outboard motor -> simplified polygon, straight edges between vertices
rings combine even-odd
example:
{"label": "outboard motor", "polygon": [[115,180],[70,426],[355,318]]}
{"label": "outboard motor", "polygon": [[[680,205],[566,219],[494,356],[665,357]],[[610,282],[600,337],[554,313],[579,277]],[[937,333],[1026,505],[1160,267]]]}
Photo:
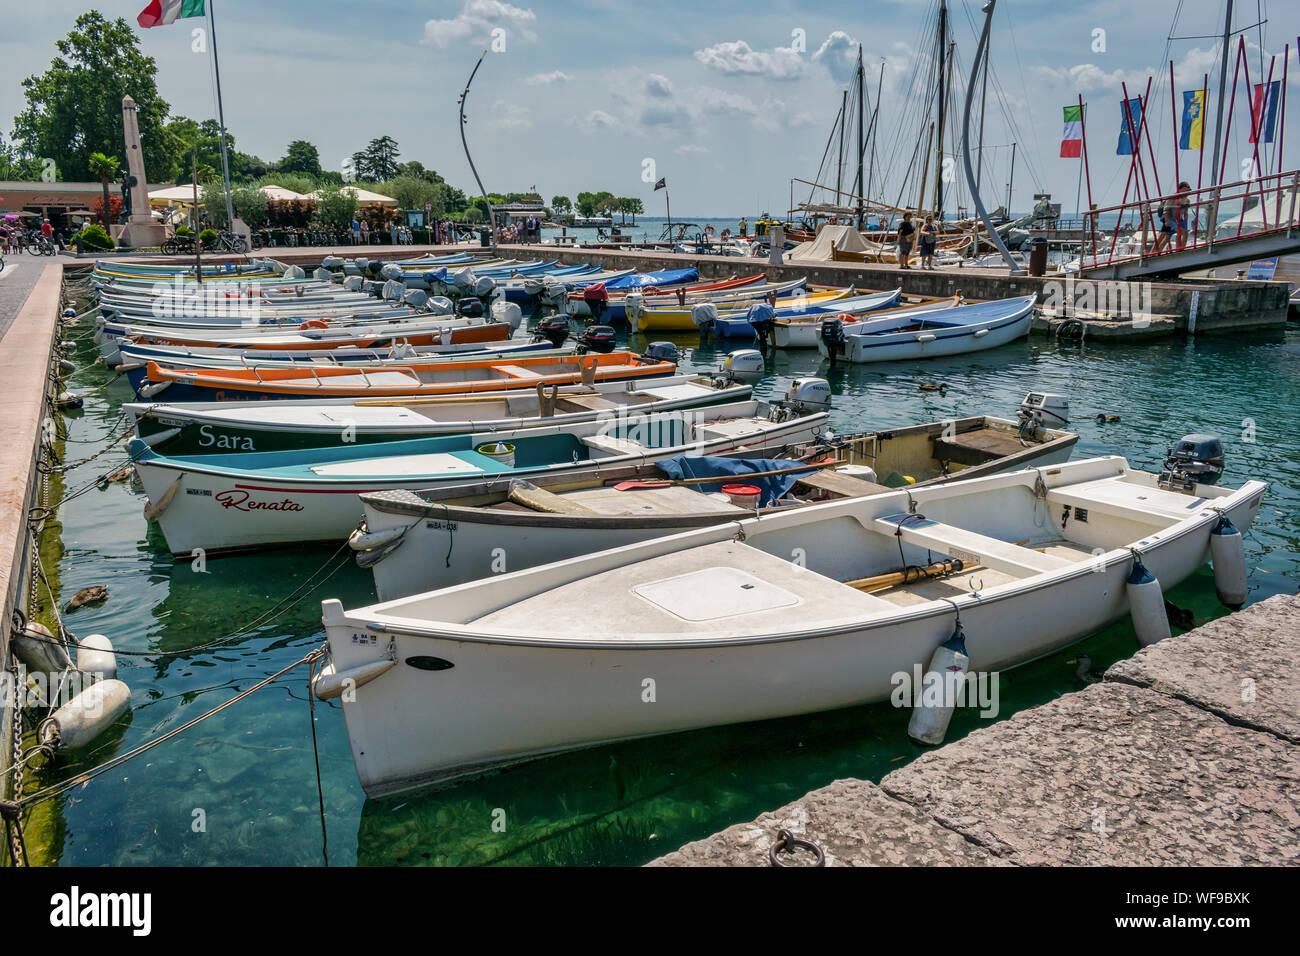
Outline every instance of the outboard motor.
{"label": "outboard motor", "polygon": [[341,272],[344,267],[344,261],[341,257],[335,256],[327,256],[322,259],[321,268],[325,269],[331,272]]}
{"label": "outboard motor", "polygon": [[536,299],[541,295],[547,285],[543,278],[535,277],[529,277],[522,280],[520,287],[523,294],[530,299]]}
{"label": "outboard motor", "polygon": [[466,317],[473,318],[484,316],[485,310],[482,300],[472,296],[467,296],[460,298],[456,305],[456,314]]}
{"label": "outboard motor", "polygon": [[406,291],[402,298],[402,302],[409,307],[418,310],[423,310],[427,305],[430,298],[426,291],[419,289],[411,289]]}
{"label": "outboard motor", "polygon": [[564,283],[556,279],[548,277],[543,280],[543,288],[539,296],[539,302],[544,307],[553,308],[562,313],[567,313],[567,304],[570,288]]}
{"label": "outboard motor", "polygon": [[349,292],[357,292],[361,291],[365,280],[358,275],[344,277],[343,283],[344,289]]}
{"label": "outboard motor", "polygon": [[472,294],[485,302],[490,301],[496,288],[496,280],[490,277],[477,277],[473,283]]}
{"label": "outboard motor", "polygon": [[515,303],[502,300],[492,302],[490,312],[493,322],[509,325],[512,334],[521,326],[523,317],[521,308]]}
{"label": "outboard motor", "polygon": [[1158,487],[1191,493],[1196,484],[1214,485],[1224,471],[1223,445],[1219,438],[1206,434],[1190,434],[1182,438],[1169,450],[1158,479]]}
{"label": "outboard motor", "polygon": [[718,314],[717,306],[713,302],[699,303],[691,308],[691,321],[699,328],[702,337],[707,336],[711,333]]}
{"label": "outboard motor", "polygon": [[447,279],[447,271],[445,267],[434,270],[429,270],[423,273],[422,278],[427,285],[430,292],[439,295],[445,295],[447,290],[446,277]]}
{"label": "outboard motor", "polygon": [[801,414],[826,411],[830,408],[832,397],[829,384],[825,379],[811,377],[795,379],[788,388],[784,401],[788,406]]}
{"label": "outboard motor", "polygon": [[429,312],[435,315],[453,315],[455,311],[455,307],[451,299],[444,296],[436,295],[430,297],[427,301],[427,307]]}
{"label": "outboard motor", "polygon": [[535,331],[534,341],[542,339],[550,341],[555,348],[561,348],[571,332],[568,316],[561,315],[546,319],[539,323]]}
{"label": "outboard motor", "polygon": [[1019,431],[1022,437],[1040,437],[1044,429],[1061,428],[1069,424],[1069,403],[1066,397],[1058,394],[1030,392],[1022,402],[1017,412],[1020,425]]}
{"label": "outboard motor", "polygon": [[616,345],[616,331],[608,325],[592,325],[584,329],[578,336],[578,352],[587,352],[608,353],[613,351]]}
{"label": "outboard motor", "polygon": [[391,302],[400,302],[407,291],[404,283],[396,280],[389,279],[382,284],[381,291],[382,298]]}
{"label": "outboard motor", "polygon": [[598,323],[608,307],[609,295],[604,282],[598,282],[585,287],[583,291],[583,300],[590,311],[592,318]]}
{"label": "outboard motor", "polygon": [[365,294],[373,296],[377,298],[382,297],[383,293],[384,283],[371,280],[363,280],[362,286],[362,290]]}
{"label": "outboard motor", "polygon": [[760,351],[753,349],[742,349],[728,354],[723,364],[723,372],[728,380],[752,380],[761,377],[765,370],[763,355]]}
{"label": "outboard motor", "polygon": [[381,277],[385,264],[376,260],[376,261],[367,261],[366,272],[371,278],[376,279]]}
{"label": "outboard motor", "polygon": [[751,304],[746,313],[747,320],[754,330],[761,348],[769,343],[775,348],[775,342],[772,338],[775,320],[775,309],[769,304],[765,302]]}
{"label": "outboard motor", "polygon": [[675,364],[680,363],[680,354],[676,345],[670,342],[661,341],[650,343],[642,357],[646,360],[652,362],[671,362]]}
{"label": "outboard motor", "polygon": [[447,294],[455,298],[471,295],[477,278],[469,267],[455,274],[448,285]]}
{"label": "outboard motor", "polygon": [[822,319],[819,332],[820,340],[827,356],[833,365],[839,356],[844,354],[847,338],[844,332],[842,319],[838,316]]}
{"label": "outboard motor", "polygon": [[400,266],[394,263],[386,263],[380,267],[379,272],[380,276],[387,280],[400,281],[404,282],[404,272]]}

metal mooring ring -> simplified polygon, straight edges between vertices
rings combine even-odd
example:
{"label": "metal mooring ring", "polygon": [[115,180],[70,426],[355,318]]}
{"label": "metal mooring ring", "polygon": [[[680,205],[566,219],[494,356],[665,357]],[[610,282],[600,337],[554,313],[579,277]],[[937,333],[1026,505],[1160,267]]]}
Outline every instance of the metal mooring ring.
{"label": "metal mooring ring", "polygon": [[769,853],[770,865],[777,867],[787,867],[793,864],[781,862],[778,855],[781,851],[792,856],[798,847],[814,853],[817,861],[812,866],[819,867],[825,867],[825,857],[823,851],[816,843],[796,838],[789,829],[780,829],[777,838],[770,848]]}

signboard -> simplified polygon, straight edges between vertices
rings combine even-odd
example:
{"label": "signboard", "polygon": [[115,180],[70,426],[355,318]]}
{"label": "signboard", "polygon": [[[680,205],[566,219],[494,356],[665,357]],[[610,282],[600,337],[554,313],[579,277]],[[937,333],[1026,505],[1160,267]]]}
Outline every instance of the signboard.
{"label": "signboard", "polygon": [[425,223],[425,214],[414,210],[408,210],[406,214],[407,220],[407,226],[412,229],[423,228]]}
{"label": "signboard", "polygon": [[1263,280],[1268,281],[1273,279],[1278,263],[1278,257],[1270,257],[1270,258],[1254,260],[1249,265],[1246,276],[1247,280]]}
{"label": "signboard", "polygon": [[426,217],[430,215],[432,207],[431,202],[426,202],[424,205],[424,212]]}

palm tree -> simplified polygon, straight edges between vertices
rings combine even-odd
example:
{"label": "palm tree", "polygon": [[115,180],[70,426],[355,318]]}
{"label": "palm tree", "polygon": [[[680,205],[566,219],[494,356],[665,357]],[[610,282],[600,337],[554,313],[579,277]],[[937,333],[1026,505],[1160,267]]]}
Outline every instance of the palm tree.
{"label": "palm tree", "polygon": [[103,215],[105,231],[109,230],[110,198],[109,186],[116,178],[120,170],[120,161],[115,157],[111,157],[101,152],[96,152],[91,154],[88,161],[89,172],[101,180],[103,191]]}

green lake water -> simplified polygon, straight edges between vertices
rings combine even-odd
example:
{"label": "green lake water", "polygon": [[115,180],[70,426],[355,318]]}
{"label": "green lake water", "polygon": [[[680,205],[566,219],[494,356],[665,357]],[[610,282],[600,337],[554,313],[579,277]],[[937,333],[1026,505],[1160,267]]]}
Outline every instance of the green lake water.
{"label": "green lake water", "polygon": [[[438,790],[367,801],[356,779],[339,706],[317,703],[316,724],[331,865],[639,864],[845,776],[876,780],[922,753],[905,736],[908,713],[885,704],[638,741],[542,760]],[[1174,338],[1133,345],[1060,344],[1041,336],[973,356],[928,362],[827,368],[815,352],[777,353],[756,392],[770,396],[802,374],[828,377],[836,395],[831,424],[841,432],[985,413],[1009,417],[1029,389],[1066,393],[1081,440],[1074,457],[1120,453],[1138,468],[1157,468],[1170,442],[1189,432],[1213,432],[1226,441],[1226,485],[1257,477],[1272,483],[1247,543],[1253,603],[1300,585],[1300,415],[1300,328],[1192,341]],[[303,667],[193,729],[37,808],[26,829],[32,861],[77,865],[320,865],[323,861],[306,671]],[[74,634],[105,633],[122,651],[175,652],[239,632],[327,564],[333,547],[212,560],[203,574],[171,560],[158,530],[143,520],[140,488],[132,478],[67,501],[47,530],[42,547],[61,605],[87,584],[108,585],[108,600],[65,616]],[[72,777],[201,714],[323,644],[319,600],[335,596],[351,607],[375,600],[370,575],[348,561],[297,605],[234,644],[184,655],[120,657],[118,674],[133,689],[132,713],[90,749],[27,773],[27,791]],[[1000,718],[1082,688],[1068,660],[1082,650],[1101,668],[1136,650],[1127,620],[1064,652],[1002,675]],[[122,431],[118,406],[132,397],[124,379],[90,393],[85,410],[69,416],[65,460],[84,458]],[[1168,595],[1202,621],[1222,614],[1208,567]],[[69,382],[77,391],[101,386],[113,374],[91,364],[95,346],[83,340],[72,357],[82,369]],[[65,476],[73,489],[126,458],[122,445]],[[715,368],[722,355],[686,336],[687,368]],[[958,710],[948,740],[987,724],[973,710]],[[1119,423],[1095,423],[1098,412],[1122,417]],[[944,392],[921,391],[922,383],[945,384]]]}

